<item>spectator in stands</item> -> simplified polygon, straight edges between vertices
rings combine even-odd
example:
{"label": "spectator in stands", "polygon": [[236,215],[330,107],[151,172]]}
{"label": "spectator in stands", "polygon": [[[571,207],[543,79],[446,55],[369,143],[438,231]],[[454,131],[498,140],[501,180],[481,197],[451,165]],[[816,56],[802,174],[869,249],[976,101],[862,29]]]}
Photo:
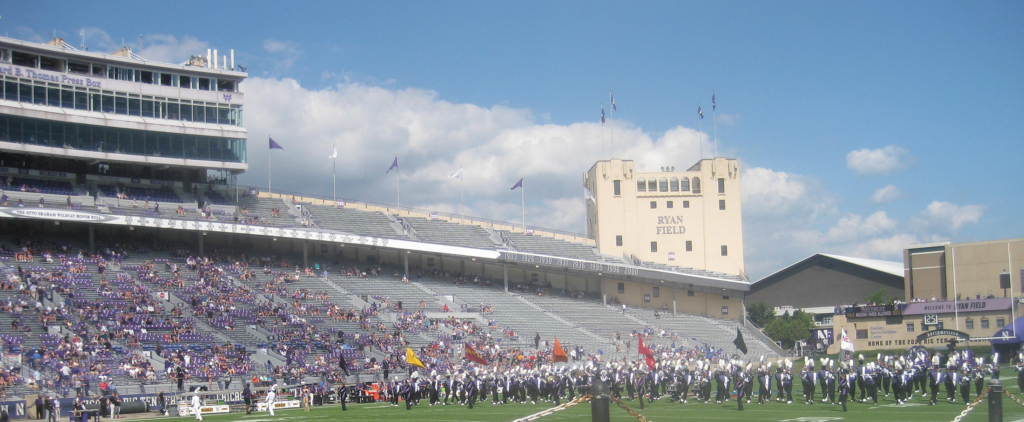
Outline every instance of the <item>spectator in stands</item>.
{"label": "spectator in stands", "polygon": [[40,197],[39,202],[39,207],[42,208],[45,206],[45,202],[44,197]]}
{"label": "spectator in stands", "polygon": [[8,196],[5,192],[0,192],[0,201],[2,201],[2,206],[7,206],[9,197]]}
{"label": "spectator in stands", "polygon": [[66,202],[66,206],[68,210],[71,210],[72,208],[72,204],[71,197],[69,196],[67,196]]}
{"label": "spectator in stands", "polygon": [[155,203],[154,210],[154,212],[158,214],[160,213],[159,204],[160,203]]}
{"label": "spectator in stands", "polygon": [[19,197],[17,204],[18,207],[25,207],[25,205],[22,199],[20,198]]}
{"label": "spectator in stands", "polygon": [[132,208],[137,209],[138,207],[137,201],[136,199],[132,199]]}

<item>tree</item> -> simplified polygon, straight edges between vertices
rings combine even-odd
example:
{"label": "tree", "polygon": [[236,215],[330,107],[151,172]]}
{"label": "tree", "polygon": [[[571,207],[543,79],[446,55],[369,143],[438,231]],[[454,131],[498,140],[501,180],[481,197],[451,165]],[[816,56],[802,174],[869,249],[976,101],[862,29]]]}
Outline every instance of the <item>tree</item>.
{"label": "tree", "polygon": [[766,335],[775,340],[782,342],[784,348],[792,348],[797,341],[809,338],[814,326],[813,316],[800,310],[791,314],[788,312],[779,317],[774,319],[766,326],[764,331]]}
{"label": "tree", "polygon": [[883,288],[878,291],[864,298],[866,303],[874,303],[877,305],[888,305],[893,303],[897,298],[893,297],[886,299],[885,294],[887,290],[886,288]]}
{"label": "tree", "polygon": [[747,313],[750,320],[760,327],[767,327],[770,322],[776,319],[774,309],[764,302],[760,301],[747,307]]}

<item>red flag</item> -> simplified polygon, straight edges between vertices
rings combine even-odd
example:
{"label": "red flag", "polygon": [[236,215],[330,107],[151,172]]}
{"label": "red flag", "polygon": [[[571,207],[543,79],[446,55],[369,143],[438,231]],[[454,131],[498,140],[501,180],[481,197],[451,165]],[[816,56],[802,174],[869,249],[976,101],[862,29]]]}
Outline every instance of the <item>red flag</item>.
{"label": "red flag", "polygon": [[650,370],[653,370],[655,366],[655,360],[652,354],[649,349],[645,346],[641,336],[638,335],[639,344],[637,349],[639,354],[644,356],[647,364]]}
{"label": "red flag", "polygon": [[465,359],[478,363],[482,365],[490,365],[477,351],[467,344],[465,347]]}
{"label": "red flag", "polygon": [[561,346],[556,336],[554,339],[554,347],[552,355],[553,363],[560,362],[568,362],[568,356],[564,350]]}

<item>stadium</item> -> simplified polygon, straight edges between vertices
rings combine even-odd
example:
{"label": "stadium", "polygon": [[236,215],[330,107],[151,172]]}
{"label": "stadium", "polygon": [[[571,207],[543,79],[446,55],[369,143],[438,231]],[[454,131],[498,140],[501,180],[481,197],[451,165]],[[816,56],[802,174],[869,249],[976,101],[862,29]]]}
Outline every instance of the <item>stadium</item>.
{"label": "stadium", "polygon": [[[310,410],[309,418],[444,420],[512,420],[538,414],[574,419],[590,417],[589,406],[565,406],[602,394],[652,420],[678,420],[678,409],[697,408],[692,417],[764,420],[779,416],[881,420],[868,410],[841,414],[835,387],[852,389],[850,403],[866,401],[844,376],[866,368],[879,376],[895,367],[928,366],[918,352],[883,352],[845,362],[828,356],[795,358],[747,320],[744,297],[751,287],[744,273],[738,160],[725,158],[703,159],[684,171],[636,172],[632,160],[597,161],[581,182],[590,195],[587,235],[387,204],[321,197],[239,185],[237,176],[249,169],[246,150],[266,145],[262,139],[250,144],[244,125],[244,72],[234,64],[234,52],[208,51],[178,65],[143,60],[128,48],[109,54],[80,51],[58,38],[44,44],[0,37],[0,184],[0,254],[5,299],[0,317],[0,344],[3,348],[3,409],[13,420],[41,415],[149,418],[202,416],[243,421],[250,412]],[[936,407],[906,407],[902,420],[950,420],[981,392]],[[999,366],[970,358],[972,380]],[[821,396],[814,395],[818,381],[793,387],[801,373],[821,374]],[[889,384],[872,405],[904,405],[889,398]],[[819,405],[812,410],[792,404],[792,394]],[[926,395],[911,393],[905,403],[928,404]],[[612,405],[614,420],[635,419]],[[469,412],[455,417],[446,405]],[[731,412],[751,402],[742,417]]]}

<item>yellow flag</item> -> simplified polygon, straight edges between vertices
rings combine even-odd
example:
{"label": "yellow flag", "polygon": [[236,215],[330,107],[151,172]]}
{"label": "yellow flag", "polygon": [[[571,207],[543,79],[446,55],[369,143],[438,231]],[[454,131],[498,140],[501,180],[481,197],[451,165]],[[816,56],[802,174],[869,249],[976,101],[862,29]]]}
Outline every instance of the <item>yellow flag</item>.
{"label": "yellow flag", "polygon": [[417,358],[415,354],[411,348],[407,347],[406,360],[407,363],[421,368],[425,368],[424,364]]}

